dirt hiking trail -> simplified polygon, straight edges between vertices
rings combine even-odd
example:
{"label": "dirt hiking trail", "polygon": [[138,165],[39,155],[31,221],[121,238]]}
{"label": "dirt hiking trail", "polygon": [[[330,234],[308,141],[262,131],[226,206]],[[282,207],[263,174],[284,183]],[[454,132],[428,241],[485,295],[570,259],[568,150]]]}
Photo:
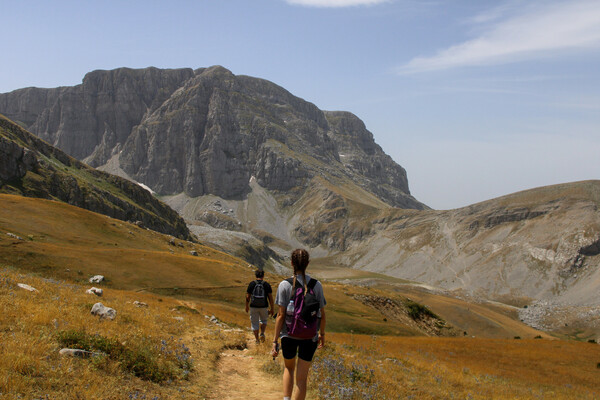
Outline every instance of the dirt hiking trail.
{"label": "dirt hiking trail", "polygon": [[254,335],[248,335],[248,348],[243,350],[231,349],[222,352],[218,363],[219,377],[207,398],[211,400],[241,400],[245,399],[254,400],[280,400],[282,396],[282,374],[273,375],[265,371],[264,367],[265,363],[272,362],[280,366],[281,360],[272,361],[269,355],[270,349],[270,341],[256,345]]}

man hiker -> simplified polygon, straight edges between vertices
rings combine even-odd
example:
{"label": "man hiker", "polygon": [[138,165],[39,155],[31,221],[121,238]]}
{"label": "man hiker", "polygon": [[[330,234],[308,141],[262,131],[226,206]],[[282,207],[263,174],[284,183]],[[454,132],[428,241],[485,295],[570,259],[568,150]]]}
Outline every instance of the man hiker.
{"label": "man hiker", "polygon": [[[250,314],[251,326],[257,343],[265,340],[265,332],[269,315],[273,315],[274,311],[274,304],[272,294],[272,289],[268,282],[264,281],[264,270],[257,270],[255,273],[256,280],[249,283],[246,294],[246,303],[245,308],[246,312]],[[260,324],[260,340],[259,337],[259,322]]]}

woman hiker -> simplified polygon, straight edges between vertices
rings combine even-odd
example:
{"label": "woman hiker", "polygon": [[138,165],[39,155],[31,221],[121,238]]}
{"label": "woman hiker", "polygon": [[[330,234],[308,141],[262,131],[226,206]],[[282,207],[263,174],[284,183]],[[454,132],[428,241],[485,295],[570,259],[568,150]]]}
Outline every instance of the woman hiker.
{"label": "woman hiker", "polygon": [[[275,303],[278,307],[273,343],[272,356],[277,357],[279,350],[279,341],[281,337],[281,348],[284,360],[283,387],[283,400],[291,400],[295,375],[296,391],[295,400],[304,400],[306,396],[308,375],[313,356],[317,348],[323,347],[325,343],[325,312],[324,307],[326,303],[321,283],[311,278],[305,272],[309,262],[309,253],[303,249],[297,249],[291,253],[291,263],[295,277],[281,281],[278,287]],[[295,309],[301,304],[299,296],[303,296],[302,319],[298,320],[299,310]],[[310,310],[305,309],[308,305]]]}

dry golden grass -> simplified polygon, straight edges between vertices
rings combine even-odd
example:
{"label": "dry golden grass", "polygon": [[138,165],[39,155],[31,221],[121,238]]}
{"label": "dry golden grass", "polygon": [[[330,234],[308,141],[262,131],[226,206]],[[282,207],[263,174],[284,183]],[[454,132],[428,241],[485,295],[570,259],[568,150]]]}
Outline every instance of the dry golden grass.
{"label": "dry golden grass", "polygon": [[[228,346],[236,346],[245,341],[244,333],[224,330],[208,322],[203,314],[186,311],[177,300],[152,295],[106,289],[102,298],[85,293],[85,287],[47,280],[3,267],[0,271],[0,358],[0,392],[3,398],[42,398],[71,399],[121,399],[136,395],[140,398],[183,398],[206,395],[215,374],[214,367],[221,349]],[[121,361],[103,357],[81,359],[59,356],[59,337],[66,332],[83,332],[87,335],[117,340],[126,350],[152,355],[159,365],[170,366],[189,351],[193,366],[189,375],[184,369],[174,370],[170,379],[159,384],[138,377],[123,368]],[[102,320],[90,314],[91,305],[100,302],[117,310],[115,321]],[[26,283],[36,288],[38,292],[30,292],[17,287],[17,283]],[[136,300],[146,302],[148,307],[138,308],[132,303]]]}
{"label": "dry golden grass", "polygon": [[530,340],[439,338],[414,338],[378,337],[359,335],[333,334],[334,349],[320,353],[315,364],[318,372],[313,383],[313,390],[323,398],[374,399],[532,399],[541,398],[564,399],[596,399],[600,394],[599,372],[597,365],[600,360],[600,347],[595,344],[542,339]]}
{"label": "dry golden grass", "polygon": [[[176,240],[177,246],[170,245],[168,236],[139,228],[135,225],[113,219],[59,202],[0,194],[0,262],[51,277],[84,283],[91,275],[101,274],[106,276],[111,287],[123,289],[162,288],[208,287],[241,284],[239,277],[240,268],[246,269],[246,264],[239,259],[198,244]],[[7,231],[28,240],[22,241],[14,240],[6,236]],[[191,250],[196,250],[200,256],[189,255]]]}
{"label": "dry golden grass", "polygon": [[[182,241],[183,247],[169,245],[169,237],[57,202],[0,195],[0,360],[0,392],[4,398],[117,399],[132,397],[161,398],[197,398],[211,393],[217,372],[213,369],[223,347],[244,345],[249,320],[243,310],[245,286],[253,277],[252,270],[240,260],[197,244]],[[414,327],[384,319],[385,315],[353,298],[358,293],[400,298],[404,295],[425,303],[435,312],[457,323],[473,324],[473,315],[503,326],[506,332],[523,332],[523,338],[533,337],[535,332],[500,310],[450,299],[411,292],[393,291],[385,285],[370,289],[325,282],[327,300],[328,332],[355,332],[351,334],[328,334],[329,349],[320,351],[312,376],[314,397],[328,398],[419,399],[476,398],[514,399],[545,398],[598,398],[600,349],[597,345],[545,339],[529,340],[453,339],[358,335],[363,332],[380,335],[420,335]],[[191,350],[194,369],[189,375],[175,369],[170,382],[155,383],[138,377],[124,368],[120,360],[108,358],[88,359],[63,358],[58,355],[60,332],[73,331],[115,340],[130,351],[148,350],[160,365],[173,365],[173,353],[161,355],[158,349],[165,347],[175,353],[183,343]],[[85,293],[87,277],[99,273],[108,277],[103,299]],[[89,314],[92,304],[99,300],[119,313],[115,321],[101,321]],[[263,346],[251,354],[262,359],[276,380],[279,369],[269,361],[268,350]],[[203,315],[212,315],[241,331],[229,331],[207,322]],[[33,293],[17,288],[15,283],[28,283],[40,291]],[[268,273],[267,278],[275,288],[282,277]],[[149,308],[137,308],[133,304],[134,299],[148,303]],[[6,237],[7,231],[25,238],[21,241]],[[188,254],[193,248],[201,254],[198,258]],[[482,326],[478,331],[485,335],[489,328]],[[270,322],[267,335],[271,335],[274,324]],[[146,288],[144,293],[127,291]]]}

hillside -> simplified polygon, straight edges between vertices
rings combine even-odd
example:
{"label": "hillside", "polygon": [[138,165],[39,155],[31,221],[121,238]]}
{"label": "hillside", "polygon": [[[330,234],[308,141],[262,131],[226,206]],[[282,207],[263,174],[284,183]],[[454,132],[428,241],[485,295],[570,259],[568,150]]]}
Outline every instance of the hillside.
{"label": "hillside", "polygon": [[335,264],[381,273],[400,278],[423,282],[454,293],[495,300],[519,306],[542,304],[543,310],[537,317],[552,319],[553,313],[557,319],[536,325],[534,320],[528,321],[536,326],[556,329],[578,320],[585,321],[597,331],[599,327],[600,306],[597,295],[600,283],[600,214],[598,210],[600,195],[600,181],[587,181],[539,188],[517,193],[456,210],[411,212],[391,209],[373,221],[373,234],[352,245],[351,249],[334,257]]}
{"label": "hillside", "polygon": [[0,114],[0,193],[20,194],[25,196],[59,200],[83,208],[126,221],[138,222],[143,226],[182,238],[189,239],[190,234],[183,220],[171,209],[159,201],[146,190],[130,181],[94,169],[78,161],[46,143],[6,118]]}
{"label": "hillside", "polygon": [[[66,399],[147,398],[258,398],[255,393],[237,393],[231,385],[253,387],[267,381],[275,394],[281,377],[281,360],[271,361],[266,345],[247,348],[247,316],[243,311],[243,294],[254,269],[245,262],[196,243],[178,240],[172,243],[169,236],[59,202],[11,195],[0,195],[0,305],[4,311],[0,316],[0,392],[12,398],[62,398]],[[555,340],[524,325],[499,306],[472,303],[420,291],[416,285],[400,290],[389,277],[385,284],[370,288],[332,282],[322,277],[328,302],[328,348],[317,351],[310,398],[345,398],[344,393],[354,392],[356,398],[393,398],[398,396],[434,399],[451,395],[468,398],[533,398],[540,397],[593,399],[598,388],[596,363],[600,360],[600,347],[595,344]],[[99,320],[88,311],[97,300],[117,311],[115,320]],[[96,285],[105,291],[101,298],[85,293],[90,275],[104,274],[107,280]],[[88,358],[67,358],[58,353],[62,347],[82,348],[98,353]],[[460,338],[444,338],[431,329],[443,327],[468,330],[468,335],[459,330]],[[410,317],[410,309],[454,318],[452,325],[440,318]],[[36,293],[19,288],[19,282],[35,287]],[[233,367],[239,363],[253,370],[252,374]],[[266,278],[275,282],[283,277],[268,273]],[[430,307],[425,309],[420,303],[422,298]]]}

